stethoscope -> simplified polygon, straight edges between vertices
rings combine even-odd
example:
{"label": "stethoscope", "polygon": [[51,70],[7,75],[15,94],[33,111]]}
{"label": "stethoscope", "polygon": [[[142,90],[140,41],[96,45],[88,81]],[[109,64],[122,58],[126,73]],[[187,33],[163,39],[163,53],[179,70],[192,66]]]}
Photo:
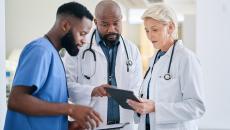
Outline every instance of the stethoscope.
{"label": "stethoscope", "polygon": [[[173,57],[174,51],[176,44],[177,40],[175,40],[173,46],[171,54],[169,63],[167,73],[163,75],[164,80],[168,81],[168,80],[172,79],[172,75],[170,73],[171,65]],[[159,53],[161,50],[158,50],[158,51],[154,59],[154,61],[152,67],[149,67],[144,76],[144,80],[143,81],[145,80],[151,68],[151,74],[153,69],[153,68],[157,60],[157,57]],[[139,97],[142,97],[143,95],[143,86],[142,84],[139,92]]]}
{"label": "stethoscope", "polygon": [[[84,77],[89,80],[89,79],[95,75],[96,69],[96,54],[94,50],[92,49],[93,39],[93,38],[96,34],[96,28],[93,32],[92,36],[91,37],[89,49],[88,47],[87,49],[83,51],[82,60],[86,59],[85,58],[85,54],[88,52],[93,54],[94,68],[94,70],[92,74],[88,74],[88,75],[83,72],[82,64],[81,67],[81,72]],[[130,59],[128,53],[126,45],[122,36],[120,35],[121,38],[124,46],[127,59],[126,63],[127,67],[127,72],[129,72],[130,68],[133,64],[132,60]],[[87,66],[87,65],[88,64],[84,65]]]}

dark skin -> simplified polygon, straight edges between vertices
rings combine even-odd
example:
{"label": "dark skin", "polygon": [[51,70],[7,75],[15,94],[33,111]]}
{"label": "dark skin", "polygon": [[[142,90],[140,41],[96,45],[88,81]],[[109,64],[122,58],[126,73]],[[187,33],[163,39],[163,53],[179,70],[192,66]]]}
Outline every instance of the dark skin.
{"label": "dark skin", "polygon": [[[42,116],[63,115],[67,115],[73,118],[75,121],[69,123],[70,128],[75,129],[81,129],[94,128],[100,124],[98,123],[102,122],[102,120],[98,113],[94,111],[91,107],[82,106],[80,105],[76,105],[65,103],[52,103],[44,101],[36,97],[32,96],[32,93],[36,90],[36,86],[14,86],[11,93],[9,97],[8,106],[9,109],[29,115],[36,116]],[[62,37],[70,30],[72,30],[74,34],[74,38],[78,46],[83,46],[81,45],[85,43],[85,35],[90,31],[92,24],[92,23],[89,19],[85,18],[81,20],[76,18],[65,16],[58,16],[54,26],[53,27],[47,34],[47,35],[52,42],[52,43],[57,50],[58,52],[62,47],[60,41],[61,37]]]}
{"label": "dark skin", "polygon": [[[95,15],[96,17],[94,21],[97,28],[102,37],[108,34],[113,33],[121,34],[122,30],[122,15],[121,10],[118,4],[113,1],[109,1],[106,0],[102,1],[96,6],[95,12]],[[109,36],[111,37],[107,37],[107,40],[115,40],[116,37],[113,35]]]}
{"label": "dark skin", "polygon": [[[98,31],[102,37],[108,34],[112,33],[116,33],[121,34],[122,30],[122,17],[121,10],[118,4],[115,2],[113,1],[103,0],[96,6],[95,13],[95,17],[94,22],[96,26]],[[112,87],[106,84],[105,84],[94,88],[92,92],[91,96],[98,96],[102,97],[104,96],[108,96],[108,93],[107,93],[105,88],[110,87]],[[116,36],[115,35],[111,35],[106,38],[109,40],[115,40],[116,38]]]}

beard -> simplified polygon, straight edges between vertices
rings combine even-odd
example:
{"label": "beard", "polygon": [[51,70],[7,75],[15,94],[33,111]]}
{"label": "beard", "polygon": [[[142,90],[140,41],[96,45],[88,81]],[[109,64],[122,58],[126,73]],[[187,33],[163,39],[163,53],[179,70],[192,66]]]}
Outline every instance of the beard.
{"label": "beard", "polygon": [[75,42],[72,31],[69,31],[68,33],[61,38],[61,43],[62,47],[66,49],[66,50],[69,54],[69,55],[73,56],[77,56],[77,55],[79,51],[79,50]]}
{"label": "beard", "polygon": [[[102,39],[109,48],[110,46],[110,48],[115,46],[119,41],[120,34],[116,33],[111,33],[107,34],[106,33],[103,37],[102,35]],[[113,39],[109,37],[114,36],[116,37]]]}

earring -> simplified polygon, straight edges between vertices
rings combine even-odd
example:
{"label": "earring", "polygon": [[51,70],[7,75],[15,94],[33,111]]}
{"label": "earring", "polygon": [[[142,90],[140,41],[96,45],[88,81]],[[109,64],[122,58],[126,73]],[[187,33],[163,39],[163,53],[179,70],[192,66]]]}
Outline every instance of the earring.
{"label": "earring", "polygon": [[67,30],[64,28],[61,29],[65,32]]}

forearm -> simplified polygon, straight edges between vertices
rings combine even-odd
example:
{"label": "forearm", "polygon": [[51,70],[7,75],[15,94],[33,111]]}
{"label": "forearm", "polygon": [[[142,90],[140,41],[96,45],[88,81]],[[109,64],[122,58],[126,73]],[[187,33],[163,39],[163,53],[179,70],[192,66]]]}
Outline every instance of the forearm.
{"label": "forearm", "polygon": [[31,95],[27,94],[13,94],[15,95],[11,95],[9,99],[8,108],[14,111],[17,111],[25,114],[37,116],[50,115],[68,115],[68,114],[70,110],[70,104],[64,103],[50,103],[37,98]]}
{"label": "forearm", "polygon": [[8,105],[8,109],[29,115],[36,116],[47,116],[64,115],[68,115],[77,121],[82,128],[86,128],[86,126],[87,126],[85,122],[93,120],[95,121],[97,126],[98,126],[101,121],[102,123],[102,120],[99,115],[99,114],[95,112],[92,108],[79,105],[75,105],[66,103],[59,103],[44,101],[32,95],[35,92],[36,88],[32,86],[15,86],[17,87],[13,87],[13,89],[10,95]]}

